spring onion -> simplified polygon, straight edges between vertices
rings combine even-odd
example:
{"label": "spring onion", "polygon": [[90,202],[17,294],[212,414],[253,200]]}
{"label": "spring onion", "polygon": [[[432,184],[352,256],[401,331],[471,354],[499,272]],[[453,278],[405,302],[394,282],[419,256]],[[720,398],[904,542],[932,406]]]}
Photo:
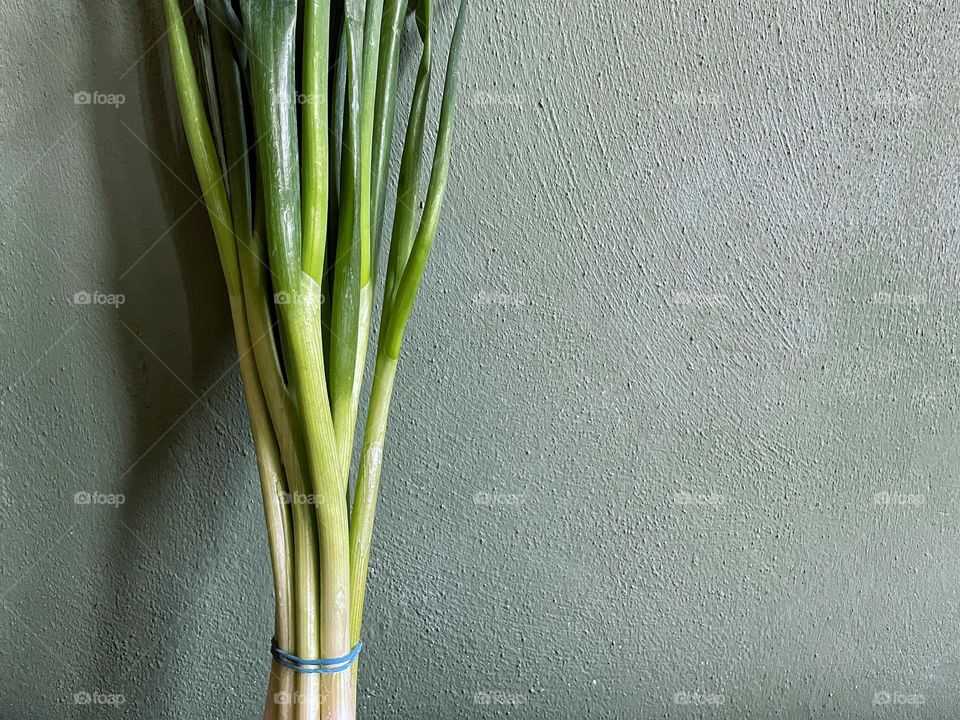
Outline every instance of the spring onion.
{"label": "spring onion", "polygon": [[[311,660],[347,657],[361,640],[365,589],[389,410],[402,340],[436,235],[448,175],[467,0],[461,0],[447,63],[436,142],[426,191],[421,190],[427,110],[433,69],[434,9],[431,0],[301,0],[193,0],[185,14],[178,0],[164,0],[172,67],[186,137],[211,222],[228,293],[264,505],[275,594],[274,641],[280,654]],[[356,717],[357,661],[337,672],[303,674],[278,661],[275,653],[264,717],[286,720],[350,720]],[[378,262],[386,214],[403,25],[413,14],[421,46],[415,87],[405,131],[385,271]],[[358,467],[351,468],[368,350],[376,353]],[[373,305],[379,276],[385,276],[379,313]]]}

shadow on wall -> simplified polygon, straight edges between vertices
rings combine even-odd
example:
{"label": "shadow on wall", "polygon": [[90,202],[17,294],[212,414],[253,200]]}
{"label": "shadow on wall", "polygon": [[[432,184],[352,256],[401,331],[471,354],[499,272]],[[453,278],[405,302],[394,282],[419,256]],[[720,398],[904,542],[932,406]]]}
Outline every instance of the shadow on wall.
{"label": "shadow on wall", "polygon": [[[212,425],[223,422],[209,402],[217,385],[224,392],[232,379],[233,339],[217,255],[183,135],[167,61],[168,48],[161,2],[85,4],[89,62],[87,82],[94,88],[117,88],[128,100],[114,112],[96,114],[97,176],[108,221],[107,243],[112,260],[110,281],[125,298],[110,334],[120,358],[130,415],[119,420],[127,433],[125,447],[117,449],[119,483],[113,491],[126,496],[112,523],[103,526],[98,548],[108,555],[94,618],[100,633],[99,647],[88,668],[87,686],[124,694],[124,715],[139,716],[150,706],[169,713],[188,696],[200,693],[196,617],[212,584],[220,558],[215,539],[231,519],[224,512],[209,512],[215,499],[228,495],[236,482],[225,469],[200,464]],[[182,670],[198,665],[196,674]]]}

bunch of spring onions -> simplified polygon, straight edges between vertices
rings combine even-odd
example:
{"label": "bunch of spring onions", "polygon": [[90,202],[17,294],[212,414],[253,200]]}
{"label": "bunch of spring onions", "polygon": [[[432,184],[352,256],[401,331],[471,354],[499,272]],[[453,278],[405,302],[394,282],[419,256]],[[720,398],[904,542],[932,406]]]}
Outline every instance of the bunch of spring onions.
{"label": "bunch of spring onions", "polygon": [[[260,477],[275,583],[275,646],[265,717],[342,720],[356,717],[357,662],[366,579],[388,412],[402,340],[437,229],[448,173],[466,0],[461,1],[447,64],[436,143],[427,189],[421,187],[426,114],[433,73],[434,10],[429,0],[194,0],[185,14],[177,0],[164,0],[173,70],[186,135],[212,225],[227,286]],[[397,92],[400,40],[406,18],[414,15],[421,43],[419,66],[403,143],[392,228],[384,228]],[[350,472],[378,281],[384,276],[370,397],[357,472]],[[390,235],[385,272],[378,267],[381,238]]]}

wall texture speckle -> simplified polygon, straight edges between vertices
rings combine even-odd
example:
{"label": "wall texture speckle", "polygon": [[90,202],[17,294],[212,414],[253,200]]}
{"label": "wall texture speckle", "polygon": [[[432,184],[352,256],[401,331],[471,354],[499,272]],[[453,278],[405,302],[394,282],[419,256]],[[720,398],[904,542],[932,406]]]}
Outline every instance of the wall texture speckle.
{"label": "wall texture speckle", "polygon": [[[944,0],[513,3],[477,1],[468,40],[459,139],[441,231],[401,363],[376,534],[361,681],[362,718],[791,718],[956,717],[960,712],[960,535],[958,531],[960,268],[960,5]],[[260,503],[222,279],[174,104],[159,3],[13,2],[0,9],[0,717],[11,720],[62,718],[258,718],[265,690],[272,601]],[[404,54],[403,88],[409,98],[416,58]],[[453,4],[439,2],[445,42]]]}

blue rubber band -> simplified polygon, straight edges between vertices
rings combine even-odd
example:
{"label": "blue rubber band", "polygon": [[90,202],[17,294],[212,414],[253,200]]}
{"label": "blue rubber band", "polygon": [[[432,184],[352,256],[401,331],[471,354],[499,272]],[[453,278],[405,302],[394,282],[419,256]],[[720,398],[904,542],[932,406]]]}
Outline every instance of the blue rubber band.
{"label": "blue rubber band", "polygon": [[278,664],[300,674],[331,674],[338,673],[349,668],[358,657],[362,647],[362,641],[358,642],[350,652],[342,657],[311,660],[301,658],[291,653],[281,650],[273,639],[271,643],[271,653]]}

